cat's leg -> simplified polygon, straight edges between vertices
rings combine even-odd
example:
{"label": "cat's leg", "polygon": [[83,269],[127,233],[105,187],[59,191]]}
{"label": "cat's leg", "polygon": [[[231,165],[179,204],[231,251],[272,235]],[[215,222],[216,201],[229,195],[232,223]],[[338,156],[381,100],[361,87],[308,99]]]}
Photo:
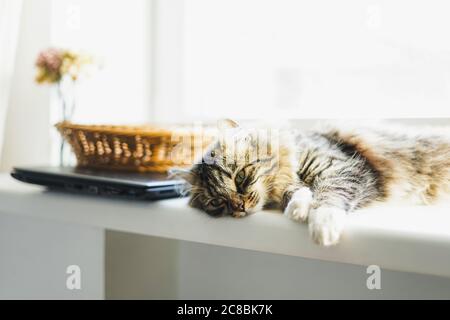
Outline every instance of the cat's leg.
{"label": "cat's leg", "polygon": [[347,218],[347,213],[363,202],[367,200],[364,195],[370,195],[372,186],[365,186],[363,182],[366,177],[363,176],[347,175],[341,176],[332,176],[318,181],[313,187],[314,193],[308,218],[308,226],[311,237],[316,243],[326,246],[334,245],[338,243],[344,228]]}
{"label": "cat's leg", "polygon": [[339,198],[335,192],[331,189],[327,188],[327,192],[321,191],[313,194],[310,188],[306,186],[290,188],[284,192],[282,207],[284,207],[284,214],[289,218],[295,221],[308,222],[309,231],[312,238],[318,244],[326,246],[337,244],[344,228],[347,213],[345,209],[344,200]]}
{"label": "cat's leg", "polygon": [[342,208],[335,206],[321,206],[317,208],[312,208],[309,214],[308,224],[309,232],[313,240],[317,243],[324,246],[330,246],[338,243],[345,226],[347,212]]}
{"label": "cat's leg", "polygon": [[302,186],[300,187],[293,187],[289,188],[284,192],[283,197],[283,201],[282,206],[284,209],[284,214],[289,218],[293,220],[298,221],[305,222],[307,219],[313,197],[311,190],[306,186]]}

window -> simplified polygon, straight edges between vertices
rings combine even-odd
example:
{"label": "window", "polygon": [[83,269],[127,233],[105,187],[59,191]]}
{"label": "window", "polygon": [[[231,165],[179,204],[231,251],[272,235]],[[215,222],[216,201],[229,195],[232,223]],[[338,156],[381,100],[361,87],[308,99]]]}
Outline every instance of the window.
{"label": "window", "polygon": [[243,118],[315,118],[450,117],[450,38],[448,34],[450,5],[448,1],[403,0],[393,1],[371,0],[317,1],[295,0],[132,0],[53,0],[53,40],[56,45],[85,49],[104,58],[105,68],[82,87],[76,121],[114,123],[126,122],[212,120],[222,117]]}
{"label": "window", "polygon": [[190,0],[186,1],[168,1],[166,5],[181,12],[182,25],[179,29],[182,44],[179,58],[180,102],[183,119],[215,118],[219,117],[254,118],[313,118],[448,117],[450,113],[450,40],[448,36],[450,3],[446,1],[403,0],[399,1],[348,0],[344,1],[323,0],[315,1],[281,0]]}
{"label": "window", "polygon": [[150,31],[147,27],[148,7],[147,1],[143,0],[54,0],[52,11],[52,41],[54,46],[86,51],[95,55],[101,62],[103,66],[101,70],[79,86],[77,109],[73,120],[85,123],[139,123],[146,122],[149,110],[147,81],[150,71],[149,65],[150,61],[147,50]]}

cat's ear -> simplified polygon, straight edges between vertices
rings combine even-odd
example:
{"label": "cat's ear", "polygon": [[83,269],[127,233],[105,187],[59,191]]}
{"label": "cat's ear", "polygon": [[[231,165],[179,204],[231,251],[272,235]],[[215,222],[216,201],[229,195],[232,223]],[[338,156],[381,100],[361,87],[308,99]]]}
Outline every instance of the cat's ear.
{"label": "cat's ear", "polygon": [[236,121],[229,119],[222,119],[218,121],[217,124],[219,130],[223,130],[235,128],[239,127],[239,125]]}
{"label": "cat's ear", "polygon": [[191,169],[175,168],[171,168],[168,172],[169,178],[181,179],[184,180],[190,184],[194,184],[195,180],[195,174]]}

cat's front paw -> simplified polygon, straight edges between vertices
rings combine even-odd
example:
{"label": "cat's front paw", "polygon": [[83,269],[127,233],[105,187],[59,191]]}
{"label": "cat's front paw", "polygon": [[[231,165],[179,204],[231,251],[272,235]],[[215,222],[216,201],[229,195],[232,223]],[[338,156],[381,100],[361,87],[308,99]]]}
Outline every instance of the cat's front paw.
{"label": "cat's front paw", "polygon": [[312,238],[315,242],[321,245],[326,246],[336,245],[339,241],[341,235],[344,228],[346,217],[346,212],[341,209],[333,207],[320,207],[311,212],[309,216],[309,231]]}
{"label": "cat's front paw", "polygon": [[293,220],[297,221],[301,221],[303,222],[307,220],[311,204],[312,198],[312,193],[310,189],[306,187],[303,187],[295,192],[292,196],[289,202],[284,211],[284,214]]}

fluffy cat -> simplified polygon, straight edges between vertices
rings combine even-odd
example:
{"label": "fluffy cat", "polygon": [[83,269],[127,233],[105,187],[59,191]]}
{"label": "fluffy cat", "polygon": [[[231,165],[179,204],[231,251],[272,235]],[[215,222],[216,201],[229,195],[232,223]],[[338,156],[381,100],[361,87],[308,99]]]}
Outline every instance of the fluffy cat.
{"label": "fluffy cat", "polygon": [[203,210],[212,216],[229,215],[241,217],[267,207],[278,207],[292,220],[308,223],[310,235],[316,243],[326,246],[337,244],[343,230],[347,213],[376,201],[382,201],[394,198],[411,198],[420,203],[431,203],[448,190],[450,179],[450,140],[444,135],[430,133],[426,135],[395,130],[377,129],[346,130],[329,128],[324,130],[275,132],[270,130],[261,135],[257,131],[241,128],[234,121],[226,120],[227,128],[216,142],[212,144],[201,160],[189,170],[173,170],[175,174],[190,182],[190,205]]}

